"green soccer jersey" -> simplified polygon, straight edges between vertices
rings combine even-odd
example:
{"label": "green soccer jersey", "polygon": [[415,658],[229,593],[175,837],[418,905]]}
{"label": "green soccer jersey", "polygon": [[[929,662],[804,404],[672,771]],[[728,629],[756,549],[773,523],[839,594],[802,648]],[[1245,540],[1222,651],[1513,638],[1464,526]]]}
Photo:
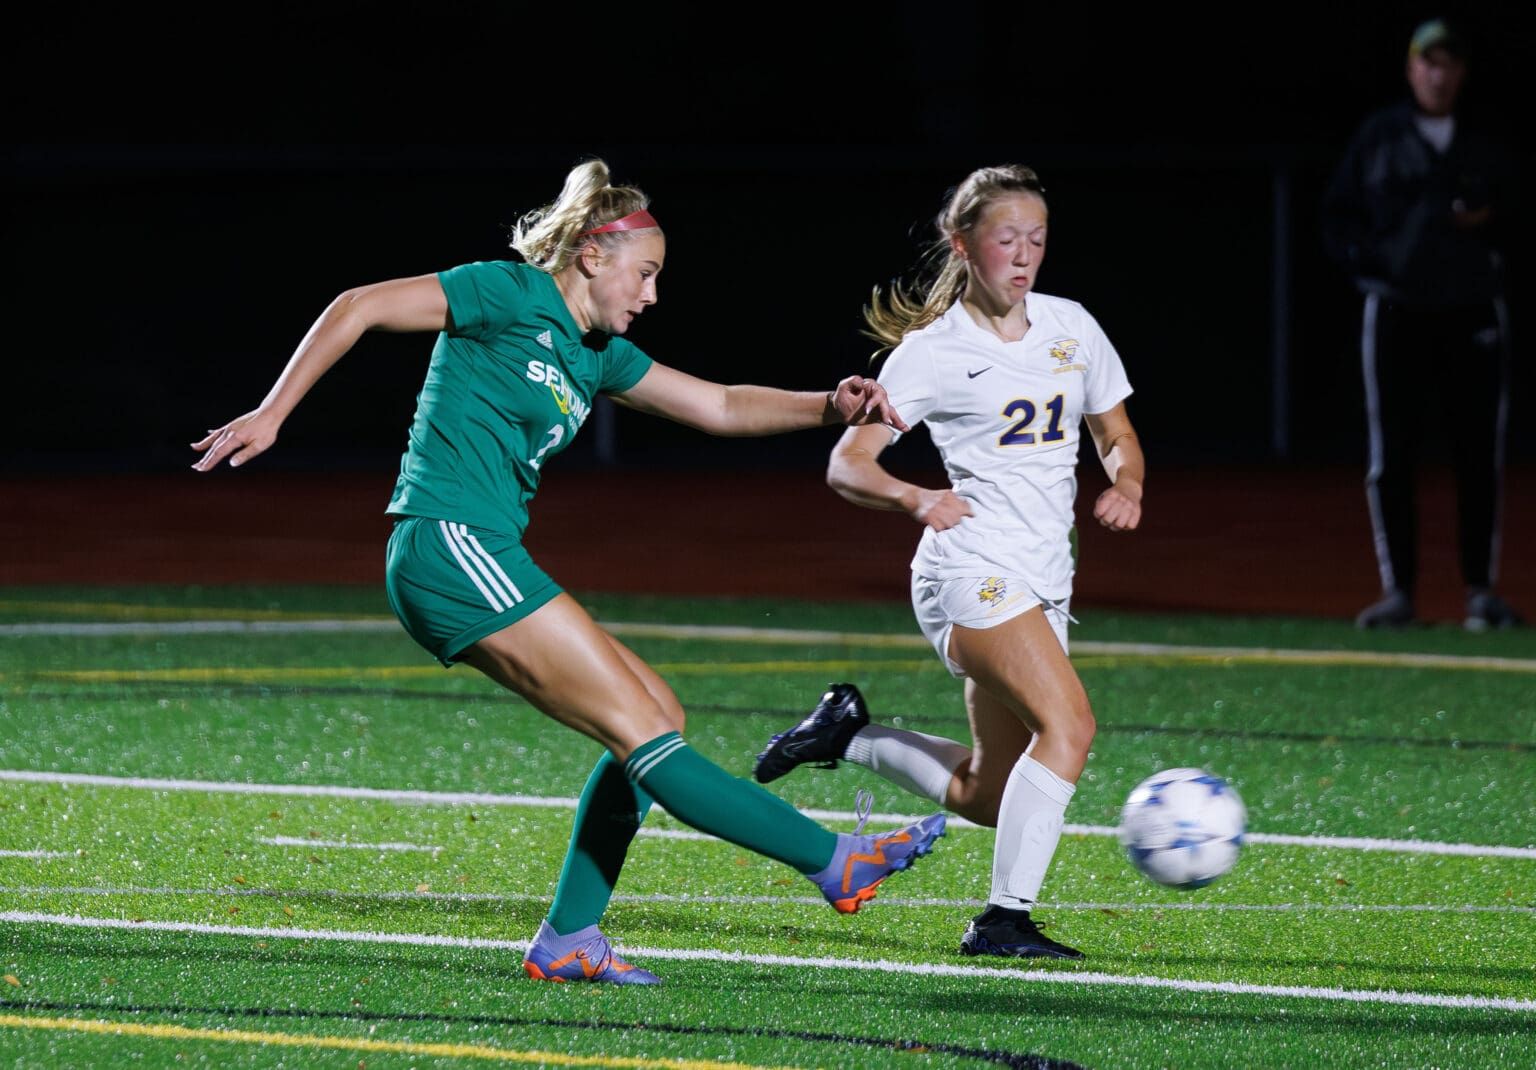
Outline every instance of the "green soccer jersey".
{"label": "green soccer jersey", "polygon": [[442,271],[438,277],[448,300],[452,327],[438,335],[388,513],[429,517],[521,536],[528,523],[528,504],[537,488],[543,465],[568,445],[587,417],[597,394],[623,392],[638,382],[652,366],[651,358],[625,339],[594,332],[583,337],[551,275],[517,262],[477,262]]}

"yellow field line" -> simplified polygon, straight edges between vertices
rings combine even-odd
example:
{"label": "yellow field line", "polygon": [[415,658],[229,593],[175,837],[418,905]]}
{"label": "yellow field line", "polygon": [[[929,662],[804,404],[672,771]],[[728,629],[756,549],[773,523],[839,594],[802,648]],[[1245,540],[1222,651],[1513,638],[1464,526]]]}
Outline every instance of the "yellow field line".
{"label": "yellow field line", "polygon": [[686,675],[779,673],[796,672],[839,673],[843,674],[873,670],[896,671],[927,671],[942,668],[935,658],[914,660],[880,659],[795,660],[743,662],[659,663],[653,666],[660,674]]}
{"label": "yellow field line", "polygon": [[444,671],[439,665],[415,666],[349,667],[206,667],[174,669],[116,670],[50,670],[14,673],[0,673],[0,681],[54,681],[86,683],[143,682],[254,682],[295,681],[303,679],[385,679],[439,675]]}
{"label": "yellow field line", "polygon": [[[1082,640],[1072,643],[1073,661],[1083,666],[1102,666],[1128,662],[1158,665],[1229,665],[1233,664],[1420,668],[1523,673],[1536,673],[1536,658],[1345,650],[1291,650],[1256,647],[1226,647]],[[927,640],[916,634],[859,633],[717,625],[664,624],[640,622],[600,622],[605,629],[619,636],[767,643],[828,644],[874,648],[927,649]],[[123,604],[0,600],[0,610],[109,615],[130,620],[293,622],[348,620],[375,623],[392,619],[382,616],[239,609],[194,609]],[[868,663],[763,662],[764,671],[798,670],[812,671],[824,663],[835,670],[841,663],[860,668]],[[884,667],[907,667],[908,662],[881,662]],[[698,671],[690,666],[679,666],[672,671],[683,673]],[[722,671],[753,672],[753,668],[735,668]]]}
{"label": "yellow field line", "polygon": [[9,613],[47,614],[117,620],[172,621],[195,620],[246,620],[297,621],[319,619],[389,620],[394,618],[386,616],[324,612],[303,612],[246,608],[197,608],[105,602],[69,602],[34,600],[0,600],[0,612]]}
{"label": "yellow field line", "polygon": [[[0,682],[30,682],[45,681],[83,683],[178,682],[235,683],[259,683],[346,679],[358,680],[411,678],[438,675],[445,671],[438,665],[425,666],[248,668],[234,667],[128,670],[49,670],[0,674]],[[935,659],[915,660],[857,660],[659,663],[652,666],[662,675],[767,674],[795,672],[845,674],[875,670],[932,670],[939,667]]]}
{"label": "yellow field line", "polygon": [[1536,660],[1455,655],[1430,655],[1406,653],[1357,651],[1209,650],[1191,649],[1185,652],[1168,651],[1152,652],[1133,651],[1072,654],[1073,665],[1088,667],[1110,667],[1127,662],[1150,665],[1231,665],[1235,664],[1369,667],[1527,673],[1536,673]]}
{"label": "yellow field line", "polygon": [[[437,676],[446,670],[436,665],[329,667],[208,667],[134,670],[100,669],[0,672],[0,683],[56,682],[79,683],[290,683],[296,686],[305,681],[414,679]],[[1536,672],[1536,662],[1490,663],[1476,661],[1418,664],[1384,660],[1382,655],[1359,652],[1318,652],[1314,654],[1263,652],[1248,653],[1122,653],[1073,656],[1073,663],[1082,668],[1104,668],[1127,664],[1217,667],[1236,664],[1386,667],[1405,667],[1504,672]],[[664,676],[807,674],[851,675],[857,673],[904,671],[930,672],[941,669],[936,659],[855,659],[676,662],[657,662],[651,666]]]}
{"label": "yellow field line", "polygon": [[119,1023],[111,1021],[0,1015],[0,1026],[176,1040],[200,1040],[280,1046],[481,1059],[554,1066],[684,1070],[794,1070],[787,1067],[770,1068],[752,1064],[706,1060],[651,1059],[607,1056],[582,1056],[540,1051],[520,1051],[465,1044],[425,1043],[238,1030],[198,1029],[166,1024]]}

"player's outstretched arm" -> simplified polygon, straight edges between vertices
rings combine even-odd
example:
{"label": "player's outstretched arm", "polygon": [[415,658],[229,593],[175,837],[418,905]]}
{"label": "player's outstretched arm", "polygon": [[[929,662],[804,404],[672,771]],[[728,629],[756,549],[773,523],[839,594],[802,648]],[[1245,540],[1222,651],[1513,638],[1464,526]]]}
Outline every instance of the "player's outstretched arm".
{"label": "player's outstretched arm", "polygon": [[628,408],[661,416],[716,436],[759,436],[837,424],[856,426],[875,424],[907,430],[878,381],[860,376],[847,377],[828,393],[789,391],[765,386],[720,384],[656,363],[632,388],[612,398]]}
{"label": "player's outstretched arm", "polygon": [[345,355],[367,330],[416,331],[447,329],[449,317],[446,298],[435,274],[383,282],[348,290],[334,299],[308,331],[264,400],[257,408],[211,431],[190,447],[204,453],[192,468],[206,473],[226,459],[235,468],[265,451],[273,444],[284,420],[320,377]]}
{"label": "player's outstretched arm", "polygon": [[903,511],[920,523],[942,530],[955,526],[965,517],[973,514],[969,503],[949,489],[930,489],[906,482],[891,475],[879,462],[879,456],[892,440],[891,431],[879,426],[850,427],[840,439],[830,458],[827,471],[827,484],[846,500],[867,508],[890,511]]}
{"label": "player's outstretched arm", "polygon": [[1084,415],[1105,472],[1112,485],[1100,494],[1095,504],[1094,517],[1105,527],[1115,531],[1130,531],[1137,527],[1141,518],[1145,467],[1144,456],[1123,402],[1105,413]]}

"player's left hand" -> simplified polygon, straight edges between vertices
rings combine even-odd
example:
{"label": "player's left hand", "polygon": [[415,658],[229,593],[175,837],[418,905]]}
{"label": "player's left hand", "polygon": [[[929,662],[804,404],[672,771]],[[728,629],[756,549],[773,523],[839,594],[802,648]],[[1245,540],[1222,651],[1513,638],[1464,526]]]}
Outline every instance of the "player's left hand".
{"label": "player's left hand", "polygon": [[282,420],[258,408],[218,428],[210,429],[206,437],[189,445],[195,450],[204,451],[202,457],[191,466],[194,470],[205,472],[213,470],[226,458],[230,468],[235,468],[264,452],[275,442]]}
{"label": "player's left hand", "polygon": [[1140,487],[1133,490],[1116,485],[1104,490],[1096,501],[1093,515],[1101,525],[1113,531],[1128,531],[1136,529],[1141,518]]}
{"label": "player's left hand", "polygon": [[829,402],[843,423],[850,426],[857,426],[879,423],[905,433],[909,428],[892,406],[883,386],[874,379],[860,376],[851,376],[841,381],[829,397]]}

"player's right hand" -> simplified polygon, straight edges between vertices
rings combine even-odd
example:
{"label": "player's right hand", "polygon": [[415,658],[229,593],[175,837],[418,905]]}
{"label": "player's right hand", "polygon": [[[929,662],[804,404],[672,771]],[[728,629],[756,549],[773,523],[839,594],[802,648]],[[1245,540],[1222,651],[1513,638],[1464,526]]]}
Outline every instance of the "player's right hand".
{"label": "player's right hand", "polygon": [[192,449],[204,451],[203,456],[191,466],[194,470],[208,472],[227,458],[230,467],[237,467],[262,453],[275,442],[281,421],[259,409],[234,419],[222,427],[210,430],[204,439],[190,444]]}

